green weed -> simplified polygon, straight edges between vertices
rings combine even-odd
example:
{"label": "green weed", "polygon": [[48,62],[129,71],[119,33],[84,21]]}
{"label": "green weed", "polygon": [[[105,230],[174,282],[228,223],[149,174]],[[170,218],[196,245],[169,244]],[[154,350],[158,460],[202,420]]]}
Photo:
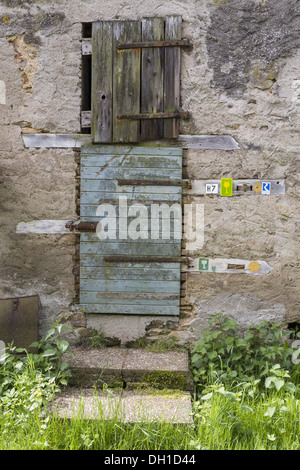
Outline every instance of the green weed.
{"label": "green weed", "polygon": [[[209,383],[222,383],[228,387],[242,381],[251,382],[258,380],[261,386],[279,389],[284,386],[293,388],[293,383],[299,382],[300,367],[292,359],[295,351],[292,347],[293,332],[283,329],[283,325],[264,322],[258,325],[253,325],[243,332],[238,326],[235,320],[229,319],[221,315],[217,315],[210,321],[210,327],[193,349],[191,357],[194,381],[199,392]],[[295,337],[300,336],[299,331]]]}
{"label": "green weed", "polygon": [[[5,363],[0,365],[0,449],[45,450],[212,450],[300,450],[300,411],[299,364],[291,359],[295,350],[291,347],[292,334],[281,326],[265,322],[244,332],[240,331],[235,322],[218,315],[211,323],[211,327],[197,344],[191,354],[193,374],[197,391],[193,403],[194,425],[176,425],[172,423],[150,423],[145,420],[134,424],[122,422],[117,412],[105,420],[103,410],[99,409],[99,419],[84,419],[81,410],[71,419],[62,419],[53,414],[47,413],[47,405],[67,382],[70,374],[68,366],[63,360],[63,356],[68,350],[68,343],[60,338],[61,326],[56,324],[36,345],[37,354],[10,347],[6,354]],[[111,399],[114,400],[114,392],[110,392]]]}

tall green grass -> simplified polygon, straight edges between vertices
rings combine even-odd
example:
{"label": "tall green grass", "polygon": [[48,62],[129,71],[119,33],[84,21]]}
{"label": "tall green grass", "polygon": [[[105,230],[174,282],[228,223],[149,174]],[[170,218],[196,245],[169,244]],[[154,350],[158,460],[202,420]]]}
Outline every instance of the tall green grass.
{"label": "tall green grass", "polygon": [[254,397],[240,396],[232,392],[232,397],[223,391],[221,386],[221,393],[217,390],[208,398],[201,399],[195,403],[195,423],[197,431],[197,439],[192,443],[196,447],[217,450],[300,450],[300,410],[299,399],[295,395],[284,392],[272,392],[266,395],[260,394]]}
{"label": "tall green grass", "polygon": [[1,414],[0,421],[0,450],[171,450],[300,450],[300,420],[299,399],[285,393],[272,392],[269,396],[261,396],[252,398],[242,397],[240,401],[216,391],[209,399],[195,401],[194,425],[175,425],[171,423],[152,423],[143,422],[131,424],[120,422],[116,416],[109,420],[101,419],[97,420],[85,419],[79,414],[70,420],[44,414],[43,409],[36,408],[28,416],[17,413],[9,415]]}
{"label": "tall green grass", "polygon": [[37,345],[40,351],[34,355],[13,349],[7,353],[5,363],[0,365],[0,450],[9,450],[189,450],[300,450],[300,407],[299,364],[289,361],[290,345],[281,339],[286,336],[279,333],[278,327],[264,325],[243,336],[234,331],[235,325],[224,321],[216,335],[210,331],[202,338],[192,353],[192,360],[196,391],[193,403],[194,425],[178,425],[171,423],[150,423],[146,421],[131,424],[122,422],[116,413],[106,420],[99,404],[99,419],[85,419],[81,410],[70,419],[63,419],[52,413],[47,412],[47,406],[67,381],[69,371],[62,359],[62,353],[67,351],[67,343],[59,338],[60,327],[54,327],[48,335],[49,344],[44,339]]}

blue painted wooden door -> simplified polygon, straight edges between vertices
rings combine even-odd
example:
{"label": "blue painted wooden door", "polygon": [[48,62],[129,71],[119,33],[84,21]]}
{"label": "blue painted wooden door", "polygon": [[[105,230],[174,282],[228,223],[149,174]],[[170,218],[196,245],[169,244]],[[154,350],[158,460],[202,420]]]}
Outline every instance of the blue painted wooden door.
{"label": "blue painted wooden door", "polygon": [[[169,210],[170,236],[162,233],[163,217],[168,225],[168,209],[164,216],[159,212],[160,222],[151,217],[159,207],[181,209],[182,189],[180,183],[182,176],[182,150],[178,148],[107,145],[96,145],[90,144],[82,147],[81,166],[81,204],[80,221],[98,221],[97,233],[80,233],[80,303],[85,313],[168,315],[179,315],[180,293],[181,220],[180,223],[180,235],[173,231],[179,228],[174,219],[178,212]],[[142,205],[140,212],[138,204]]]}

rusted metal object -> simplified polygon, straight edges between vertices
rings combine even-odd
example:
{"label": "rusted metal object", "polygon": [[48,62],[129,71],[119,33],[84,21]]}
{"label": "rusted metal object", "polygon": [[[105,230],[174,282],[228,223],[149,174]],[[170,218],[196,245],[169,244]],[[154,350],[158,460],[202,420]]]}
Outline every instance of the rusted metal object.
{"label": "rusted metal object", "polygon": [[98,222],[90,222],[74,221],[70,221],[64,226],[67,228],[71,231],[78,232],[95,232]]}
{"label": "rusted metal object", "polygon": [[117,47],[118,50],[127,49],[149,48],[164,47],[191,47],[192,45],[189,39],[181,39],[181,40],[159,41],[146,41],[127,43],[119,43]]}
{"label": "rusted metal object", "polygon": [[117,119],[120,120],[141,120],[156,119],[160,119],[181,118],[189,118],[189,113],[187,112],[180,111],[176,112],[169,112],[151,113],[129,114],[117,115]]}
{"label": "rusted metal object", "polygon": [[0,340],[6,344],[12,344],[18,348],[27,348],[31,351],[34,348],[30,348],[31,344],[38,341],[39,327],[39,323],[40,301],[38,296],[29,296],[27,297],[23,297],[0,299]]}
{"label": "rusted metal object", "polygon": [[246,269],[245,268],[245,265],[241,264],[240,265],[238,264],[228,264],[227,269],[242,270]]}

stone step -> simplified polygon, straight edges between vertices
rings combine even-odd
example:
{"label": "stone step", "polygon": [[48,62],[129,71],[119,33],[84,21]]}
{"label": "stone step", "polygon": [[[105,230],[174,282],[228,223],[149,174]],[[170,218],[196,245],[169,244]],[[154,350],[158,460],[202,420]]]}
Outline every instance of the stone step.
{"label": "stone step", "polygon": [[51,406],[50,412],[60,418],[64,418],[73,419],[77,417],[84,419],[113,420],[117,422],[127,423],[146,422],[164,422],[174,424],[193,424],[191,397],[189,392],[177,391],[172,393],[150,394],[147,392],[137,392],[124,390],[105,392],[89,388],[83,389],[69,387],[59,394]]}
{"label": "stone step", "polygon": [[73,347],[71,350],[72,354],[68,354],[63,358],[70,366],[72,373],[72,378],[69,383],[74,386],[103,388],[105,384],[112,388],[131,390],[152,388],[150,389],[170,389],[192,391],[192,382],[189,367],[189,360],[188,353],[184,351],[166,351],[162,353],[151,352],[144,349],[122,348],[123,347],[99,348]]}

